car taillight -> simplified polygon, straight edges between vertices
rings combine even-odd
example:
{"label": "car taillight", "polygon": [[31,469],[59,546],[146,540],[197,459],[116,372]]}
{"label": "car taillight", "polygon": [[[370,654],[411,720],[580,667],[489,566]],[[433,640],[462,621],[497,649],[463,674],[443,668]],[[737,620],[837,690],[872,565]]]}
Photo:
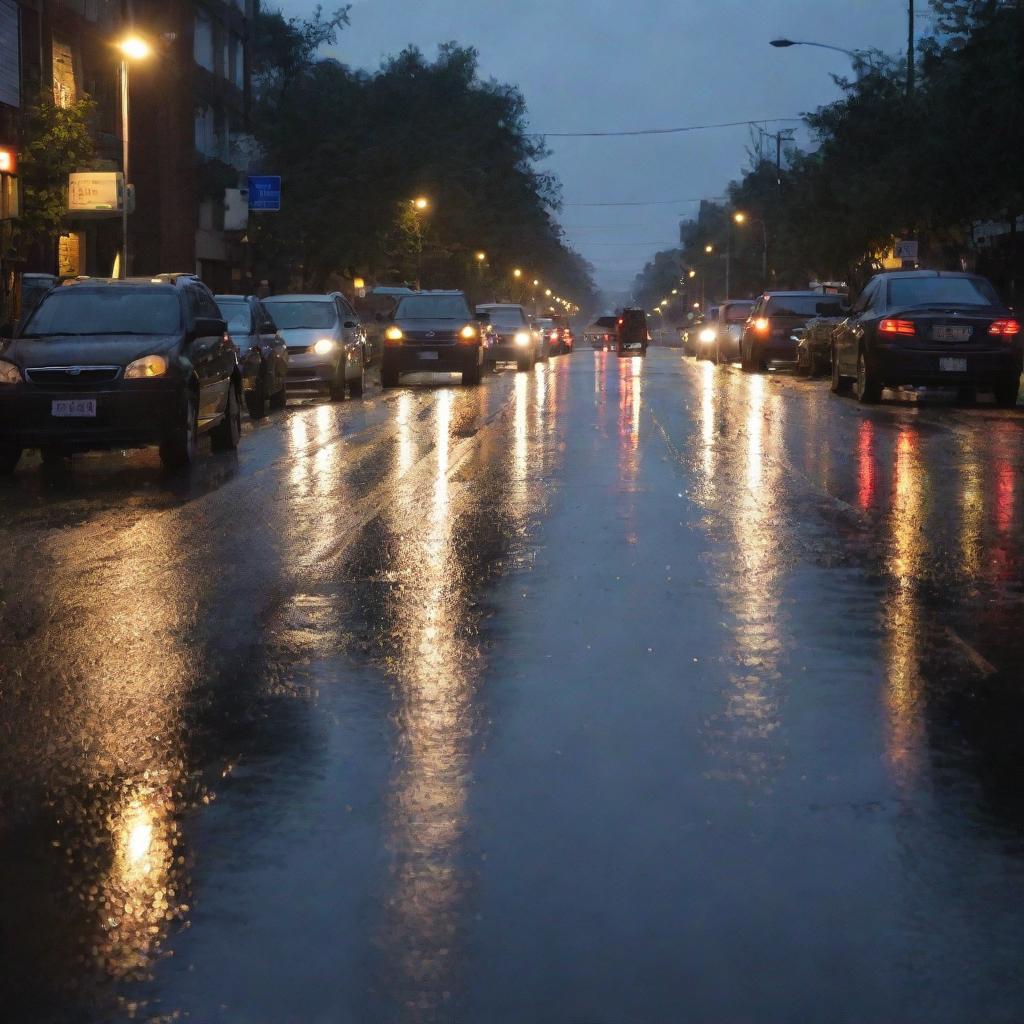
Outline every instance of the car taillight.
{"label": "car taillight", "polygon": [[886,318],[880,321],[878,328],[878,332],[882,334],[906,336],[912,336],[916,335],[916,326],[912,321]]}
{"label": "car taillight", "polygon": [[770,327],[770,322],[764,318],[757,318],[754,322],[753,326],[755,331],[762,334],[767,333]]}
{"label": "car taillight", "polygon": [[1013,337],[1020,333],[1021,328],[1019,322],[1014,319],[1001,319],[993,322],[988,329],[989,335],[1004,337]]}

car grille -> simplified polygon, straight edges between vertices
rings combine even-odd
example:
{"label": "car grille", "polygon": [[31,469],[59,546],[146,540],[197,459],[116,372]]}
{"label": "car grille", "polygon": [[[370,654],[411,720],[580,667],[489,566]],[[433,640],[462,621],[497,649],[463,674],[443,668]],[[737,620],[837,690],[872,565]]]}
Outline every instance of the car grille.
{"label": "car grille", "polygon": [[309,351],[309,346],[288,346],[287,350],[290,355],[304,354]]}
{"label": "car grille", "polygon": [[117,366],[71,366],[67,367],[42,367],[26,369],[25,376],[30,383],[49,387],[66,388],[88,388],[115,381],[121,373],[121,368]]}
{"label": "car grille", "polygon": [[454,343],[456,339],[456,333],[453,331],[426,331],[404,330],[405,341],[416,344],[435,345],[441,344],[445,345]]}

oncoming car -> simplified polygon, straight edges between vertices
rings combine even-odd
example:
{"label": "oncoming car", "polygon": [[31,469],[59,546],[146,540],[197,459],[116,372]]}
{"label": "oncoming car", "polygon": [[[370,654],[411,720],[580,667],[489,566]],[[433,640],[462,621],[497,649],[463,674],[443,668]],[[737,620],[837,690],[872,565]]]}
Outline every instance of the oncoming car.
{"label": "oncoming car", "polygon": [[519,371],[528,371],[538,361],[544,362],[548,360],[548,339],[544,332],[533,330],[522,306],[514,304],[485,304],[476,307],[478,319],[489,324],[492,330],[491,341],[485,352],[485,363],[491,367],[500,362],[515,362]]}
{"label": "oncoming car", "polygon": [[235,348],[226,331],[226,324],[208,288],[192,275],[160,275],[152,279],[124,280],[89,279],[51,290],[41,300],[15,338],[0,345],[0,473],[13,472],[25,448],[39,448],[45,463],[60,460],[76,452],[159,445],[161,461],[171,469],[192,463],[199,435],[209,433],[216,450],[235,450],[241,433],[242,381]]}

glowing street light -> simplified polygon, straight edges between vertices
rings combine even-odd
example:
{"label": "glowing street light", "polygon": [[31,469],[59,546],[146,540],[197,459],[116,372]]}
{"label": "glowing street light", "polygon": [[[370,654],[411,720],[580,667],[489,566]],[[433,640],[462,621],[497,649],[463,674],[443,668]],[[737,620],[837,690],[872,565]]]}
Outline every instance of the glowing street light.
{"label": "glowing street light", "polygon": [[552,292],[551,289],[546,289],[545,292],[545,296],[550,298],[552,296]]}
{"label": "glowing street light", "polygon": [[713,253],[714,250],[713,245],[709,244],[708,243],[705,247],[705,253],[709,254]]}
{"label": "glowing street light", "polygon": [[695,278],[697,274],[696,270],[692,269],[691,268],[688,275],[690,279],[691,279]]}
{"label": "glowing street light", "polygon": [[742,211],[736,211],[733,216],[733,219],[736,224],[740,225],[744,224],[747,220],[747,214]]}
{"label": "glowing street light", "polygon": [[476,261],[481,264],[486,261],[487,256],[485,252],[480,251],[475,254]]}
{"label": "glowing street light", "polygon": [[115,45],[121,54],[120,70],[122,135],[122,168],[123,186],[122,213],[122,249],[120,259],[120,277],[128,277],[129,250],[128,239],[128,196],[129,172],[129,62],[148,58],[152,53],[152,48],[146,40],[136,35],[130,35],[121,40]]}
{"label": "glowing street light", "polygon": [[521,279],[523,274],[522,270],[518,268],[513,269],[513,276],[517,279]]}
{"label": "glowing street light", "polygon": [[416,210],[422,212],[430,208],[430,202],[428,198],[421,196],[412,200],[412,204]]}

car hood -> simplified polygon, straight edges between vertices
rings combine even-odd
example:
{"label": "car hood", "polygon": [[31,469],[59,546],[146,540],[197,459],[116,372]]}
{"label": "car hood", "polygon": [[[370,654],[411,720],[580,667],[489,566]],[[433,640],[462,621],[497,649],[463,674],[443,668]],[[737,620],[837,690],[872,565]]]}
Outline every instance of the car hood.
{"label": "car hood", "polygon": [[328,339],[338,340],[334,328],[290,328],[288,329],[279,329],[279,333],[289,348],[309,348],[319,340],[327,338]]}
{"label": "car hood", "polygon": [[460,331],[470,320],[442,319],[405,319],[399,318],[394,321],[403,331],[408,331],[420,334],[432,331],[439,333],[450,333]]}
{"label": "car hood", "polygon": [[22,367],[106,365],[124,366],[140,357],[153,354],[166,354],[177,349],[181,336],[131,335],[75,335],[71,336],[22,337],[7,342],[0,351],[0,357],[11,361]]}

